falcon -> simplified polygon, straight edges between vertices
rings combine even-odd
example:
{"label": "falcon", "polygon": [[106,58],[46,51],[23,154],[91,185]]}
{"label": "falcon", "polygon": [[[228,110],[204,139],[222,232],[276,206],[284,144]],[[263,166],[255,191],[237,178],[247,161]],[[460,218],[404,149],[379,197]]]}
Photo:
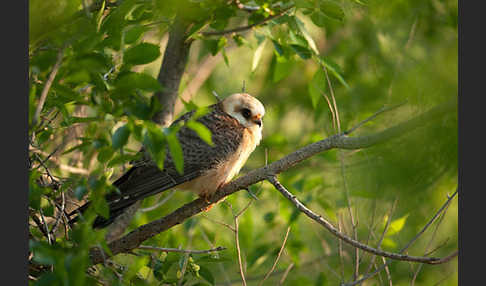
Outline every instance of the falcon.
{"label": "falcon", "polygon": [[[207,199],[219,188],[227,183],[238,173],[261,140],[263,124],[262,119],[265,113],[264,105],[257,99],[246,93],[237,93],[229,96],[215,104],[208,107],[208,113],[196,119],[210,130],[213,144],[212,146],[201,139],[196,132],[184,125],[193,116],[195,111],[187,112],[173,122],[171,126],[183,124],[176,134],[183,151],[183,174],[177,171],[172,157],[166,147],[164,166],[162,170],[158,168],[155,162],[147,156],[133,163],[131,168],[112,184],[120,191],[111,193],[105,197],[109,207],[109,218],[98,216],[93,223],[94,228],[106,227],[127,208],[138,201],[169,189],[184,190],[192,191],[201,197]],[[75,212],[82,212],[89,206],[89,202],[79,208]]]}

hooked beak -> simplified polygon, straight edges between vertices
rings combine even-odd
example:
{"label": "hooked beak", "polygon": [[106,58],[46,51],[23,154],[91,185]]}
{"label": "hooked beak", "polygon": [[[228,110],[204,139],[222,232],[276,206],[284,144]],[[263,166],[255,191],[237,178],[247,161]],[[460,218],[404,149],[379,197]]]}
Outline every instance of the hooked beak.
{"label": "hooked beak", "polygon": [[261,128],[262,124],[261,115],[255,115],[253,118],[253,122],[260,126]]}

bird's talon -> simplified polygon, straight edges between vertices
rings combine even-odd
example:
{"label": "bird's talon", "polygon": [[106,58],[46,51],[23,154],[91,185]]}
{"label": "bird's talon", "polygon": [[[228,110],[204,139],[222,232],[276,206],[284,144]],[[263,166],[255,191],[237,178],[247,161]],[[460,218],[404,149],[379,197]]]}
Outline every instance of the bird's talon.
{"label": "bird's talon", "polygon": [[202,211],[207,212],[215,205],[213,204],[209,204],[208,206],[202,209]]}

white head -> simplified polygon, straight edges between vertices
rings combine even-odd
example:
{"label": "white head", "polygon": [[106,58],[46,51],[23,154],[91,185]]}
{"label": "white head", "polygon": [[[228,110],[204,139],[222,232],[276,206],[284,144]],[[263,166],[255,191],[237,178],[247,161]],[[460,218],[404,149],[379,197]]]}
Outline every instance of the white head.
{"label": "white head", "polygon": [[234,118],[238,120],[238,122],[244,126],[252,132],[258,138],[257,142],[259,142],[261,138],[261,134],[263,126],[262,119],[265,113],[265,110],[263,105],[260,101],[248,94],[244,93],[236,93],[238,94],[233,94],[227,97],[221,102],[224,113],[225,112]]}
{"label": "white head", "polygon": [[262,127],[262,118],[265,113],[264,107],[260,101],[248,94],[244,93],[236,93],[238,94],[233,94],[227,97],[222,101],[223,111],[239,121],[239,123],[248,128],[256,126],[260,128]]}

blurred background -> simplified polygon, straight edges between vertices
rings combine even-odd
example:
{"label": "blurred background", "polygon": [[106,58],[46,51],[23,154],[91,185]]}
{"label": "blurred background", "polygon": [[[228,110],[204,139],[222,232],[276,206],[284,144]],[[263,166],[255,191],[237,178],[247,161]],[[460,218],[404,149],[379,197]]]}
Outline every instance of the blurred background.
{"label": "blurred background", "polygon": [[[381,109],[395,105],[401,106],[382,113],[355,131],[350,136],[366,136],[409,120],[433,107],[458,98],[457,0],[328,1],[339,5],[338,17],[298,10],[296,14],[308,33],[309,48],[319,54],[312,58],[284,54],[282,46],[288,39],[291,29],[275,20],[273,23],[238,34],[239,37],[229,36],[223,49],[213,56],[214,42],[221,38],[209,37],[195,40],[181,84],[180,97],[201,107],[216,103],[214,92],[222,98],[243,90],[256,97],[266,106],[263,140],[239,175],[273,162],[306,145],[338,133],[338,117],[340,131],[348,130]],[[309,159],[278,175],[281,182],[308,207],[330,221],[351,237],[355,226],[358,241],[398,253],[424,226],[457,189],[457,111],[425,123],[422,126],[399,137],[361,150],[330,150]],[[258,285],[272,266],[282,245],[288,227],[291,228],[277,266],[263,285],[339,285],[340,282],[355,280],[386,262],[381,258],[359,250],[359,276],[355,277],[355,248],[340,243],[336,237],[298,211],[266,181],[249,187],[256,201],[244,190],[231,195],[210,210],[144,242],[145,245],[186,249],[228,248],[220,253],[191,255],[200,270],[185,273],[185,285],[241,285],[234,232],[226,225],[234,226],[234,215],[250,204],[239,219],[239,243],[247,285]],[[104,176],[102,181],[108,185],[130,167],[125,157],[120,157],[120,151],[104,151],[99,142],[110,142],[115,131],[127,122],[122,113],[108,112],[104,108],[103,93],[86,84],[94,82],[92,75],[85,78],[84,67],[92,64],[75,57],[79,50],[66,50],[67,59],[57,77],[63,82],[54,84],[55,93],[46,101],[46,119],[58,112],[61,114],[44,130],[37,132],[35,140],[45,156],[63,146],[47,163],[54,175],[65,179],[64,188],[81,196],[90,193],[90,178]],[[30,0],[31,81],[30,109],[33,116],[44,78],[46,79],[56,59],[56,52],[48,49],[62,42],[60,37],[45,44],[46,29],[66,20],[69,14],[77,13],[80,3],[62,2],[57,8]],[[457,285],[457,259],[438,266],[397,261],[361,285]],[[152,257],[120,254],[113,259],[132,270],[131,282],[154,286],[179,280],[186,256],[180,253],[152,253]],[[451,202],[445,213],[406,252],[408,255],[444,257],[457,249],[457,197]],[[171,191],[144,200],[127,231],[162,217],[197,197],[192,193]],[[160,45],[160,54],[151,62],[133,66],[131,70],[157,78],[167,38],[167,25],[149,25],[136,41]],[[142,140],[133,134],[128,140],[121,155],[134,154],[140,148]],[[238,13],[229,20],[228,27],[244,26],[246,13]],[[38,199],[32,193],[37,188],[31,183],[31,202],[40,208],[49,207],[41,195]],[[101,277],[117,277],[109,267],[101,267]],[[175,111],[180,115],[188,110],[179,100]],[[153,91],[140,91],[140,97],[148,99]],[[241,1],[249,5],[278,1]],[[112,278],[114,284],[128,282],[122,279]],[[66,99],[74,91],[77,99]],[[101,68],[109,73],[110,63]],[[109,165],[111,158],[123,158]],[[87,42],[80,43],[80,48],[87,48]],[[49,255],[56,257],[66,249]],[[97,118],[89,121],[75,118]],[[390,224],[382,237],[388,219]],[[104,152],[108,159],[100,158]]]}

